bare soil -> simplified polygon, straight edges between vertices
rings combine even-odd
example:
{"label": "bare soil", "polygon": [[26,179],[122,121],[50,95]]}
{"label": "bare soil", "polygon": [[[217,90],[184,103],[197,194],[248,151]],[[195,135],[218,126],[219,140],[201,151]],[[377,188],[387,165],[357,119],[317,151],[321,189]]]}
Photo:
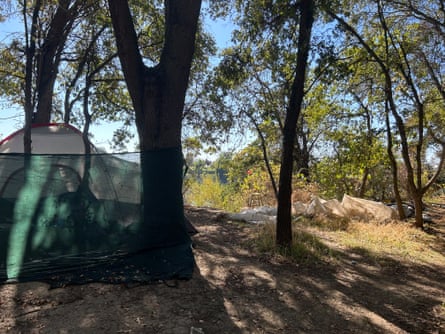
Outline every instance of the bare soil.
{"label": "bare soil", "polygon": [[[0,286],[0,333],[155,333],[160,334],[243,333],[445,333],[445,265],[416,265],[388,259],[388,265],[382,266],[351,251],[345,251],[338,262],[301,265],[275,257],[258,254],[245,242],[251,239],[255,225],[228,222],[218,211],[188,207],[188,216],[200,232],[194,238],[197,268],[191,281],[169,282],[146,285],[119,285],[91,284],[51,289],[46,284],[35,282]],[[443,233],[445,229],[442,222],[429,225],[430,232]]]}

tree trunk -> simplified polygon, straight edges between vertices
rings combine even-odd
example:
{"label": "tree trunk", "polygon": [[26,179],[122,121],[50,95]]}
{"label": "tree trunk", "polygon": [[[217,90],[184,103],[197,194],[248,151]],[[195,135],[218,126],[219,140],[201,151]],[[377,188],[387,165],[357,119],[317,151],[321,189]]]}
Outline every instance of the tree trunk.
{"label": "tree trunk", "polygon": [[68,35],[71,30],[77,11],[77,1],[70,9],[71,0],[60,0],[58,6],[51,23],[48,33],[42,46],[40,56],[38,60],[37,85],[38,100],[37,109],[34,121],[36,123],[49,123],[51,119],[52,107],[52,101],[54,89],[54,85],[57,77],[61,53],[64,47]]}
{"label": "tree trunk", "polygon": [[398,165],[393,153],[393,141],[391,132],[391,128],[389,118],[389,111],[388,102],[385,105],[385,117],[387,140],[387,151],[391,166],[391,171],[393,182],[393,189],[399,215],[399,219],[405,219],[406,217],[399,189],[398,172]]}
{"label": "tree trunk", "polygon": [[[301,122],[297,123],[297,137],[295,143],[295,158],[296,168],[299,174],[304,177],[306,182],[310,182],[310,177],[309,164],[310,154],[308,146],[308,137],[307,132],[306,134],[304,130],[305,122],[302,118]],[[298,141],[301,140],[301,143]]]}
{"label": "tree trunk", "polygon": [[278,200],[278,189],[272,169],[268,155],[267,151],[266,140],[258,124],[255,119],[250,113],[246,113],[246,114],[250,119],[254,125],[260,140],[262,150],[263,158],[272,186],[274,193],[275,199]]}
{"label": "tree trunk", "polygon": [[302,0],[300,3],[300,22],[298,42],[298,49],[296,70],[288,108],[286,114],[285,122],[283,132],[283,146],[281,158],[280,178],[279,183],[278,202],[276,236],[276,242],[278,246],[288,248],[292,245],[291,202],[292,184],[293,162],[293,156],[297,122],[301,111],[304,94],[304,86],[306,74],[307,62],[310,45],[311,34],[314,12],[314,4],[313,0]]}
{"label": "tree trunk", "polygon": [[359,198],[363,198],[365,194],[366,190],[367,182],[369,174],[369,168],[367,167],[365,167],[361,182],[360,183],[357,194]]}
{"label": "tree trunk", "polygon": [[[127,85],[133,104],[142,153],[141,160],[143,191],[143,214],[144,220],[141,233],[148,242],[165,245],[166,241],[173,243],[182,243],[187,236],[185,230],[182,193],[182,177],[183,159],[181,147],[181,126],[184,103],[193,54],[201,1],[197,0],[165,0],[165,36],[164,45],[159,64],[153,67],[145,66],[139,51],[137,38],[127,1],[109,0],[109,6],[118,49],[118,53]],[[150,240],[155,230],[157,234],[156,240]]]}
{"label": "tree trunk", "polygon": [[[35,56],[36,44],[36,40],[37,22],[41,6],[41,1],[36,1],[34,6],[30,31],[28,32],[29,29],[26,18],[27,12],[26,1],[24,4],[23,15],[25,23],[25,30],[26,48],[25,53],[26,57],[25,74],[25,87],[24,91],[25,97],[25,104],[24,108],[25,118],[24,147],[24,151],[26,154],[30,154],[32,150],[31,125],[33,114],[33,107],[34,109],[32,94],[33,70],[33,61]],[[24,162],[28,165],[28,162]]]}
{"label": "tree trunk", "polygon": [[414,203],[415,213],[415,221],[414,225],[418,228],[423,229],[423,199],[422,201],[423,196],[417,192],[412,192],[411,197]]}

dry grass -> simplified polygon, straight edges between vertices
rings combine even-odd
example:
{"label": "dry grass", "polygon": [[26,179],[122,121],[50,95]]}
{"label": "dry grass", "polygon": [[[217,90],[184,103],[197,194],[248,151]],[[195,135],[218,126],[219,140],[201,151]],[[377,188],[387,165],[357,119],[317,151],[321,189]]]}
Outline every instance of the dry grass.
{"label": "dry grass", "polygon": [[299,228],[298,229],[294,223],[293,234],[293,243],[291,249],[284,249],[278,248],[275,244],[276,236],[274,223],[269,223],[258,226],[257,233],[254,237],[252,245],[260,252],[275,256],[287,258],[299,263],[318,262],[323,262],[335,257],[335,251],[328,246],[315,234]]}
{"label": "dry grass", "polygon": [[441,264],[445,264],[445,257],[443,253],[439,251],[443,246],[444,241],[437,236],[428,234],[411,226],[410,224],[401,222],[395,222],[387,224],[380,224],[360,222],[355,222],[349,225],[347,231],[338,234],[338,241],[348,248],[363,249],[376,259],[387,257],[420,263]]}
{"label": "dry grass", "polygon": [[256,249],[264,253],[287,257],[299,263],[306,262],[333,261],[340,256],[340,252],[335,251],[340,249],[347,252],[353,251],[383,264],[385,259],[400,260],[426,264],[445,265],[445,240],[439,235],[429,234],[413,227],[409,223],[397,222],[382,224],[371,222],[349,221],[345,219],[337,219],[326,217],[314,219],[299,219],[293,226],[293,244],[290,250],[277,249],[275,245],[275,224],[268,224],[258,227],[258,231],[253,243]]}

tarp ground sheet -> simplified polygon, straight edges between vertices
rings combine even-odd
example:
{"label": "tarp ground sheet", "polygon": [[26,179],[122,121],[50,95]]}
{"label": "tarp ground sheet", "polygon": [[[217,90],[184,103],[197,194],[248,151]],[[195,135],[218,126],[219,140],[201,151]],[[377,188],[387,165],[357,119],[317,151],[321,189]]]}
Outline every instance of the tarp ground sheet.
{"label": "tarp ground sheet", "polygon": [[[180,149],[166,150],[117,155],[98,154],[86,155],[42,155],[0,154],[0,282],[38,280],[57,285],[97,282],[121,283],[126,282],[150,282],[158,280],[191,278],[194,266],[194,259],[191,247],[191,241],[185,226],[180,185],[182,158]],[[141,190],[143,182],[149,194],[147,203],[143,206]],[[143,178],[142,168],[146,172]]]}

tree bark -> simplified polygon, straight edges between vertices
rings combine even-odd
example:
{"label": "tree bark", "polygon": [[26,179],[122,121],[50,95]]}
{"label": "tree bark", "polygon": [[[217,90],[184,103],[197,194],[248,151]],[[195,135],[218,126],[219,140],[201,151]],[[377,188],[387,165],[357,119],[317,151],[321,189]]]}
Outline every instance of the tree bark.
{"label": "tree bark", "polygon": [[[297,136],[294,149],[296,169],[301,176],[303,176],[306,182],[310,182],[310,175],[309,164],[310,154],[308,144],[308,137],[304,130],[304,119],[297,123]],[[298,141],[301,140],[301,143]]]}
{"label": "tree bark", "polygon": [[195,40],[201,0],[165,0],[165,33],[164,46],[159,63],[152,67],[145,66],[138,47],[138,42],[131,13],[127,1],[108,0],[120,59],[125,79],[133,104],[142,155],[141,160],[143,191],[143,213],[144,221],[141,233],[149,239],[155,230],[157,234],[157,242],[182,242],[186,235],[185,231],[182,192],[182,176],[183,160],[181,146],[182,115],[195,44]]}
{"label": "tree bark", "polygon": [[291,204],[293,161],[293,156],[296,133],[297,122],[301,111],[304,94],[304,85],[305,81],[308,56],[309,52],[312,27],[314,19],[314,0],[302,0],[300,3],[300,22],[298,42],[297,64],[288,107],[283,130],[283,148],[281,158],[281,163],[279,184],[277,217],[276,236],[276,242],[279,247],[289,248],[292,243]]}
{"label": "tree bark", "polygon": [[55,14],[53,18],[47,35],[41,49],[40,56],[38,60],[37,83],[37,88],[38,100],[36,113],[34,123],[49,123],[51,119],[52,107],[52,101],[54,89],[54,85],[57,77],[61,54],[77,13],[78,4],[77,0],[70,8],[71,0],[60,0]]}
{"label": "tree bark", "polygon": [[275,199],[278,200],[278,189],[272,169],[268,155],[267,151],[266,140],[258,124],[252,114],[251,114],[247,112],[246,114],[250,119],[254,126],[260,139],[261,146],[263,157],[264,162],[271,182],[274,193]]}
{"label": "tree bark", "polygon": [[195,38],[201,1],[192,0],[174,1],[165,1],[165,11],[166,25],[164,46],[160,61],[156,66],[150,67],[145,66],[139,52],[137,37],[133,25],[132,17],[126,1],[109,0],[109,4],[117,43],[119,56],[127,85],[135,110],[136,122],[142,150],[172,147],[177,147],[181,145],[181,125],[183,108],[195,43]]}
{"label": "tree bark", "polygon": [[385,103],[385,117],[387,140],[387,151],[391,166],[391,172],[393,180],[393,189],[397,207],[399,219],[405,219],[406,217],[405,212],[403,206],[401,195],[399,189],[398,170],[398,166],[397,161],[393,153],[393,141],[391,132],[391,128],[389,118],[389,110],[388,103]]}
{"label": "tree bark", "polygon": [[23,11],[23,16],[25,23],[25,33],[26,47],[25,54],[26,58],[25,71],[25,85],[24,89],[25,99],[24,111],[25,115],[24,150],[25,154],[30,154],[32,150],[32,144],[31,131],[33,111],[34,107],[32,93],[33,71],[33,62],[36,50],[36,42],[37,22],[41,7],[41,1],[36,1],[33,10],[32,20],[30,30],[29,29],[26,17],[26,12],[27,8],[25,3]]}

